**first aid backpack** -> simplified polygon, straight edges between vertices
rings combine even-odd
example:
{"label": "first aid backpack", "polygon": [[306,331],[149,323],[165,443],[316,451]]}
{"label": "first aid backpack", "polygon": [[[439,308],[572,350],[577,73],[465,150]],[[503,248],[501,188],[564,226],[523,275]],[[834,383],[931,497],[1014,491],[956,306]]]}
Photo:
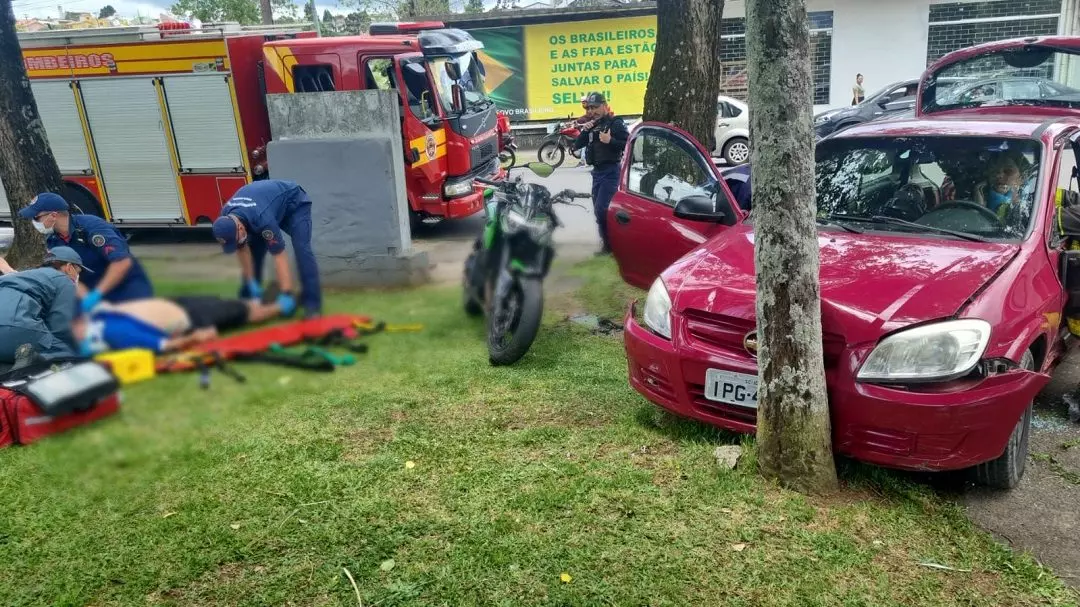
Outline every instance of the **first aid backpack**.
{"label": "first aid backpack", "polygon": [[95,361],[40,362],[14,371],[0,374],[0,447],[30,444],[50,435],[66,431],[118,412],[120,401],[118,378],[104,365]]}

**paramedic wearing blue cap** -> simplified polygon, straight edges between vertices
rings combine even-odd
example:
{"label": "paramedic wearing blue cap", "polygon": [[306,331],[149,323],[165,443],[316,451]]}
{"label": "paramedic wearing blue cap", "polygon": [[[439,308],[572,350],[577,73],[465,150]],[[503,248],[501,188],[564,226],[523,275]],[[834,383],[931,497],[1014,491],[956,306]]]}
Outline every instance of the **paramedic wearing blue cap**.
{"label": "paramedic wearing blue cap", "polygon": [[261,287],[262,264],[267,250],[274,257],[276,275],[281,292],[277,301],[283,315],[291,315],[297,307],[292,294],[293,286],[282,233],[288,234],[291,239],[302,289],[300,297],[307,318],[317,316],[321,311],[321,297],[318,270],[311,242],[312,234],[311,201],[306,192],[293,181],[267,179],[253,182],[240,188],[222,208],[222,215],[213,223],[213,234],[227,254],[236,253],[240,263],[243,281],[240,298],[258,299],[262,296]]}
{"label": "paramedic wearing blue cap", "polygon": [[78,285],[82,311],[87,312],[103,300],[115,303],[152,297],[153,291],[148,276],[129,250],[126,239],[110,224],[97,216],[82,214],[70,214],[67,202],[58,194],[47,192],[39,195],[19,213],[21,217],[32,220],[35,228],[46,237],[47,248],[69,247],[77,253],[91,272],[82,274]]}
{"label": "paramedic wearing blue cap", "polygon": [[10,364],[16,361],[16,351],[26,345],[32,346],[36,353],[46,360],[76,356],[77,348],[71,325],[79,311],[75,285],[86,270],[79,255],[70,247],[56,247],[49,252],[40,268],[6,274],[0,278],[0,363]]}

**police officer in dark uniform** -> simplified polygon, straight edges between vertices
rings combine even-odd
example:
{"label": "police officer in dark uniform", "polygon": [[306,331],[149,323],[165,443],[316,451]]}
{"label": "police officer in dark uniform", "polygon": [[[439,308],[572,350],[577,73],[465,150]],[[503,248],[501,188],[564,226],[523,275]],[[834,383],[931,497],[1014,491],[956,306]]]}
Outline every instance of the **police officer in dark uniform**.
{"label": "police officer in dark uniform", "polygon": [[602,93],[594,92],[588,95],[585,100],[589,121],[582,125],[582,131],[574,145],[575,149],[585,149],[585,157],[592,168],[592,195],[595,214],[603,249],[598,254],[609,254],[611,251],[608,238],[607,223],[607,212],[612,198],[617,190],[623,151],[630,134],[623,120],[613,114]]}
{"label": "police officer in dark uniform", "polygon": [[103,300],[114,303],[152,297],[153,291],[149,277],[129,250],[126,239],[110,224],[97,216],[82,214],[69,214],[69,204],[58,194],[47,192],[39,195],[19,213],[21,217],[32,220],[36,229],[46,237],[46,244],[49,249],[65,246],[74,249],[90,272],[81,273],[78,288],[83,312],[88,312]]}
{"label": "police officer in dark uniform", "polygon": [[293,284],[287,259],[284,255],[285,247],[282,231],[291,237],[301,285],[301,303],[305,310],[305,319],[321,314],[322,301],[317,265],[311,242],[312,234],[311,201],[306,192],[294,181],[267,179],[253,182],[240,188],[223,207],[221,216],[213,223],[213,233],[226,254],[237,253],[244,282],[239,293],[241,298],[261,298],[262,265],[267,250],[274,258],[276,274],[281,292],[277,299],[283,315],[290,315],[296,310],[296,302],[292,294]]}

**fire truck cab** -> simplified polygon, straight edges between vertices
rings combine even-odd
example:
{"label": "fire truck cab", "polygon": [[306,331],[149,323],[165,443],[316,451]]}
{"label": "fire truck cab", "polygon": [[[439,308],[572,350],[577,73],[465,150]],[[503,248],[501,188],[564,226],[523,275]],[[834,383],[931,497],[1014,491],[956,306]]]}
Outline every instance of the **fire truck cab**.
{"label": "fire truck cab", "polygon": [[484,85],[485,70],[476,52],[484,46],[463,30],[445,28],[441,22],[371,24],[368,35],[358,36],[277,40],[264,44],[267,93],[300,93],[366,89],[394,90],[398,96],[401,113],[406,184],[413,224],[468,216],[482,210],[482,188],[474,186],[474,177],[496,179],[502,176],[498,158],[497,107],[487,96]]}

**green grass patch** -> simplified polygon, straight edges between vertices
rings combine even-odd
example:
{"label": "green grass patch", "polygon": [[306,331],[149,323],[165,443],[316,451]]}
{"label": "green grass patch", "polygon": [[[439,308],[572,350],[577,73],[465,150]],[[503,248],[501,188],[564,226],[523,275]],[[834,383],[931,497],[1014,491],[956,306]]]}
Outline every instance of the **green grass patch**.
{"label": "green grass patch", "polygon": [[[246,385],[216,374],[209,391],[199,390],[196,375],[166,376],[125,389],[122,415],[33,445],[0,452],[0,605],[357,605],[345,568],[354,576],[364,605],[589,605],[845,605],[1073,605],[1077,597],[1032,559],[1001,547],[966,520],[959,508],[920,485],[856,474],[840,496],[815,500],[776,488],[755,476],[752,440],[658,414],[627,386],[625,356],[619,338],[596,336],[551,314],[531,352],[516,367],[494,368],[487,363],[482,321],[465,317],[456,288],[329,295],[328,311],[362,312],[392,323],[424,323],[422,333],[378,334],[358,364],[327,375],[245,364]],[[576,299],[596,314],[621,319],[627,295],[608,260],[594,260],[574,270],[586,280]],[[748,452],[735,472],[719,469],[711,454],[718,444],[743,443]],[[236,285],[159,284],[161,292],[235,292]],[[923,561],[971,572],[931,569]]]}

